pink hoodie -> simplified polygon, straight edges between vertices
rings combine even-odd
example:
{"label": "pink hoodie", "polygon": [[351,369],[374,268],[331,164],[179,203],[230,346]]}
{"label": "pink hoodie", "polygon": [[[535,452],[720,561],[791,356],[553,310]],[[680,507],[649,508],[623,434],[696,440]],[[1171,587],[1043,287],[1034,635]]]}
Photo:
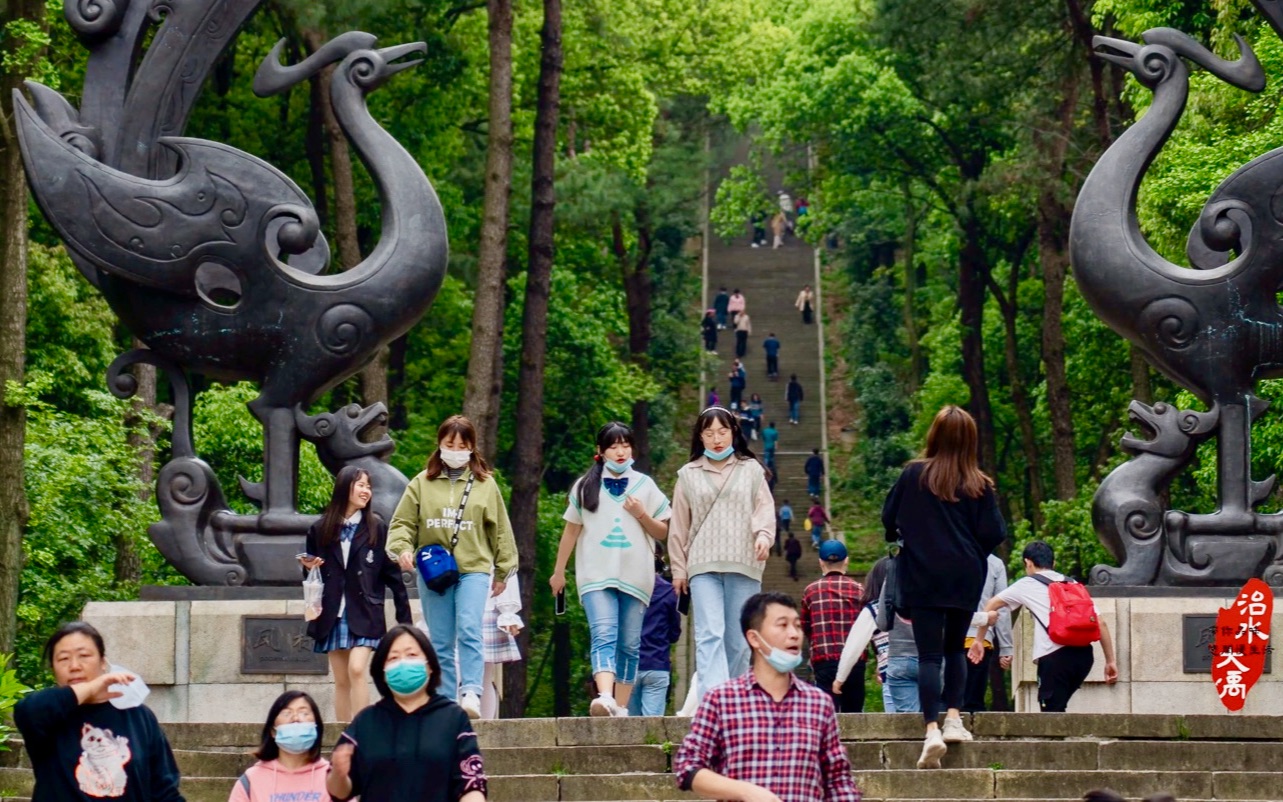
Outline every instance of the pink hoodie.
{"label": "pink hoodie", "polygon": [[229,802],[331,802],[331,798],[326,789],[326,780],[330,761],[322,758],[315,762],[293,770],[285,768],[277,761],[260,761],[248,769],[237,781],[229,797]]}

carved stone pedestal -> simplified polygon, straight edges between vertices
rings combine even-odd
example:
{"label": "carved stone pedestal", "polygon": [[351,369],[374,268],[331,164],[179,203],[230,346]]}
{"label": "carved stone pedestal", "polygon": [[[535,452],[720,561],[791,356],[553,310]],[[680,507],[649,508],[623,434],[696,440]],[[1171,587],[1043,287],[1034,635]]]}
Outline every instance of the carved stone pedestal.
{"label": "carved stone pedestal", "polygon": [[[1214,615],[1236,597],[1237,588],[1135,588],[1117,589],[1092,586],[1091,591],[1098,611],[1113,635],[1120,678],[1114,686],[1104,684],[1104,656],[1099,644],[1094,645],[1095,663],[1085,685],[1071,698],[1068,713],[1226,714],[1209,673],[1185,673],[1184,615]],[[1011,675],[1017,712],[1038,712],[1036,667],[1031,661],[1033,630],[1039,625],[1023,610],[1014,622],[1015,654]],[[1283,665],[1275,659],[1272,673],[1264,673],[1249,693],[1242,714],[1274,714],[1283,707]],[[1283,610],[1277,598],[1271,627],[1273,634],[1283,632]],[[1207,648],[1196,635],[1189,643],[1191,649]]]}
{"label": "carved stone pedestal", "polygon": [[[305,690],[317,700],[326,721],[334,721],[333,684],[326,656],[311,654],[312,641],[301,635],[303,605],[300,588],[144,588],[144,600],[129,602],[90,602],[82,617],[103,632],[109,660],[139,673],[152,691],[146,703],[162,722],[262,722],[273,700],[286,689]],[[410,600],[416,624],[422,621],[418,600]],[[391,599],[385,603],[389,625],[396,624]],[[371,700],[380,698],[371,683]]]}

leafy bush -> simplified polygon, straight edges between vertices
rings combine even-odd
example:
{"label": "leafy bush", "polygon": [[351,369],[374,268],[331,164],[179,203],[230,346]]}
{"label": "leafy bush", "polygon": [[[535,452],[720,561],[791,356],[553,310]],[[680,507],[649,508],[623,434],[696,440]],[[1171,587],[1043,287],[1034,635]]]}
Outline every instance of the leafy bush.
{"label": "leafy bush", "polygon": [[139,476],[140,455],[129,443],[130,434],[138,435],[147,423],[136,418],[130,404],[99,391],[86,392],[77,400],[90,414],[82,415],[58,409],[41,399],[52,387],[53,377],[37,371],[22,388],[10,385],[9,398],[27,406],[28,415],[25,452],[25,481],[31,516],[23,542],[24,564],[20,580],[15,667],[20,678],[34,684],[42,673],[37,658],[46,638],[60,623],[78,618],[86,601],[136,598],[137,586],[116,583],[114,568],[118,536],[129,542],[142,558],[144,583],[175,582],[176,574],[165,565],[145,534],[148,526],[157,516]]}
{"label": "leafy bush", "polygon": [[[194,405],[193,433],[197,454],[208,462],[215,472],[230,507],[240,513],[257,513],[257,508],[240,494],[238,476],[258,483],[263,477],[263,429],[245,405],[257,398],[258,390],[252,383],[242,382],[231,386],[216,385],[199,394]],[[318,513],[329,500],[333,487],[333,477],[320,462],[312,444],[304,441],[300,444],[298,490],[298,510],[302,513]]]}
{"label": "leafy bush", "polygon": [[13,734],[14,730],[9,723],[12,719],[13,709],[17,703],[31,688],[19,680],[16,671],[13,666],[13,655],[3,654],[0,658],[0,751],[8,751],[8,738]]}

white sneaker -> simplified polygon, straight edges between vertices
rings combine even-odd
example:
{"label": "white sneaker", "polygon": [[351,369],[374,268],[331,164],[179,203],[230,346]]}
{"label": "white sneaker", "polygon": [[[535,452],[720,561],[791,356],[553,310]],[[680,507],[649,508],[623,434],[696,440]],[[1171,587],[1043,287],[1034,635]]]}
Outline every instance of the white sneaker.
{"label": "white sneaker", "polygon": [[947,746],[939,729],[929,730],[925,738],[923,750],[916,764],[918,769],[941,769],[941,759],[947,752]]}
{"label": "white sneaker", "polygon": [[613,711],[617,706],[612,697],[604,694],[594,698],[590,705],[590,715],[594,717],[607,717],[615,715]]}
{"label": "white sneaker", "polygon": [[479,697],[476,693],[470,692],[464,692],[461,697],[459,704],[465,712],[470,720],[475,720],[481,718],[481,709]]}
{"label": "white sneaker", "polygon": [[629,717],[630,714],[628,709],[619,705],[616,701],[610,698],[609,702],[611,709],[609,714],[613,717]]}
{"label": "white sneaker", "polygon": [[942,738],[945,743],[956,743],[974,740],[973,736],[965,727],[960,719],[950,718],[947,717],[942,728]]}

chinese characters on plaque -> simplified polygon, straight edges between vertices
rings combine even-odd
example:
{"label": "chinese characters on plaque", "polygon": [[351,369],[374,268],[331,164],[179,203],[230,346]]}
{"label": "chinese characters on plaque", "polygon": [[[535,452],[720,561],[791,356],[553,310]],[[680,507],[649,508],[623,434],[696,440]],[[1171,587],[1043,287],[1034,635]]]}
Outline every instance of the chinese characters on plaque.
{"label": "chinese characters on plaque", "polygon": [[307,624],[300,616],[242,616],[242,674],[328,674],[328,663],[326,655],[312,652],[313,642],[306,632]]}

